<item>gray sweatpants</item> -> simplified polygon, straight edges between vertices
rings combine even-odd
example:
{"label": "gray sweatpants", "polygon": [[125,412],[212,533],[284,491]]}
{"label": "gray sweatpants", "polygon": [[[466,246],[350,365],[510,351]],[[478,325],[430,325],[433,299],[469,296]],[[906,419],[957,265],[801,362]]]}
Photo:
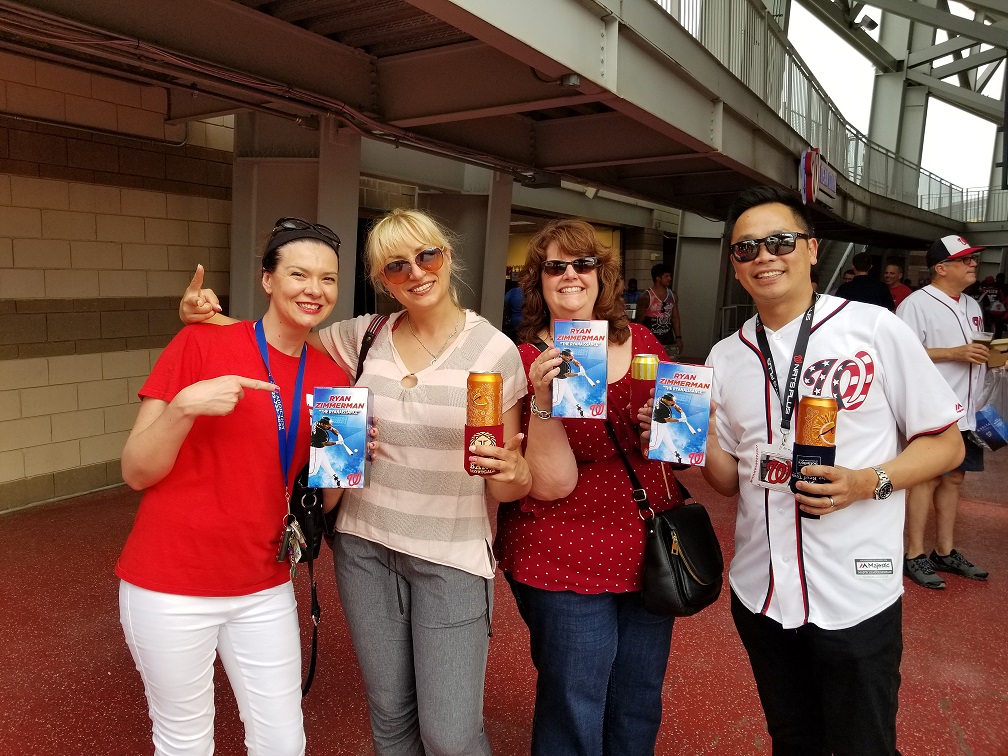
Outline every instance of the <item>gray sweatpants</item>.
{"label": "gray sweatpants", "polygon": [[376,756],[487,756],[491,753],[483,727],[483,693],[489,642],[488,623],[492,605],[492,584],[484,578],[387,549],[380,545],[351,535],[336,534],[334,553],[338,590],[366,688]]}

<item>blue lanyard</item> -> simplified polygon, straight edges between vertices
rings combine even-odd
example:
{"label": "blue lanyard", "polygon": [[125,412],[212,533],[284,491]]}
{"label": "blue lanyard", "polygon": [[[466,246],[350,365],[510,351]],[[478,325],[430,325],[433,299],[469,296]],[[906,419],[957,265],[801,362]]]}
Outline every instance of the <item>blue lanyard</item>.
{"label": "blue lanyard", "polygon": [[[306,346],[303,345],[296,379],[292,403],[292,417],[289,428],[285,434],[285,419],[281,396],[279,390],[271,393],[272,400],[276,415],[280,460],[285,486],[285,494],[289,496],[289,473],[295,450],[299,420],[299,400],[301,393],[307,353]],[[255,324],[255,333],[259,350],[266,367],[269,382],[276,384],[269,367],[268,350],[261,318]]]}

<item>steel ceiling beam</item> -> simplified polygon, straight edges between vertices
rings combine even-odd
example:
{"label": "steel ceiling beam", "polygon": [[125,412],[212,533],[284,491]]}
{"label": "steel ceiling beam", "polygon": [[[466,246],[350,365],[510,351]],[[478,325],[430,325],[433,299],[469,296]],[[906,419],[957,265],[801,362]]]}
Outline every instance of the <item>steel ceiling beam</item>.
{"label": "steel ceiling beam", "polygon": [[854,17],[860,12],[861,4],[856,5],[857,10],[852,9],[852,14],[849,19],[838,4],[829,0],[802,0],[802,4],[825,25],[847,42],[878,69],[886,73],[899,71],[899,64],[895,57],[863,29],[854,24]]}

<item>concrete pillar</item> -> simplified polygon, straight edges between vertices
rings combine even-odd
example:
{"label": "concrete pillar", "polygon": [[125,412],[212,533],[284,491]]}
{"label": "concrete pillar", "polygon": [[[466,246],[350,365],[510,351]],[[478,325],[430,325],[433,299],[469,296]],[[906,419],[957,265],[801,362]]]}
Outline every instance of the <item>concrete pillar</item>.
{"label": "concrete pillar", "polygon": [[308,130],[296,123],[256,113],[236,115],[234,176],[232,194],[231,255],[231,316],[241,318],[257,318],[265,311],[266,301],[261,291],[261,247],[278,217],[295,216],[330,226],[341,237],[340,296],[331,319],[351,317],[353,304],[360,161],[360,137],[331,119],[323,119],[320,131]]}
{"label": "concrete pillar", "polygon": [[315,217],[318,222],[330,227],[341,237],[339,276],[339,297],[328,322],[347,319],[353,316],[356,266],[362,262],[357,259],[357,222],[359,211],[361,156],[361,138],[359,133],[347,127],[330,115],[322,120],[319,136],[318,177],[318,196]]}
{"label": "concrete pillar", "polygon": [[624,229],[624,247],[625,257],[624,261],[625,279],[636,278],[638,283],[638,290],[643,291],[648,289],[653,283],[650,273],[652,266],[665,260],[663,248],[664,236],[662,231],[650,228],[639,228],[629,227]]}
{"label": "concrete pillar", "polygon": [[465,186],[467,194],[423,193],[418,197],[418,207],[432,215],[458,236],[462,265],[466,268],[462,278],[466,285],[462,286],[459,292],[462,305],[479,313],[499,328],[502,320],[507,251],[510,228],[511,198],[513,179],[510,174],[497,173],[484,169],[466,166]]}
{"label": "concrete pillar", "polygon": [[677,249],[677,260],[673,285],[679,296],[680,317],[684,342],[683,358],[690,361],[704,361],[712,345],[720,340],[721,308],[723,302],[730,304],[732,299],[723,297],[732,271],[722,250],[721,239],[725,224],[708,220],[692,213],[684,212],[681,218]]}

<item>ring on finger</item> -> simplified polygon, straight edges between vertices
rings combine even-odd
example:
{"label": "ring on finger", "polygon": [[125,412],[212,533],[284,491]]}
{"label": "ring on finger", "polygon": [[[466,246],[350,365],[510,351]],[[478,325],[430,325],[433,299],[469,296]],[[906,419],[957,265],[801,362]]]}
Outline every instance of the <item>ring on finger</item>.
{"label": "ring on finger", "polygon": [[836,505],[834,500],[832,496],[828,496],[828,498],[830,502],[830,508],[835,508]]}

